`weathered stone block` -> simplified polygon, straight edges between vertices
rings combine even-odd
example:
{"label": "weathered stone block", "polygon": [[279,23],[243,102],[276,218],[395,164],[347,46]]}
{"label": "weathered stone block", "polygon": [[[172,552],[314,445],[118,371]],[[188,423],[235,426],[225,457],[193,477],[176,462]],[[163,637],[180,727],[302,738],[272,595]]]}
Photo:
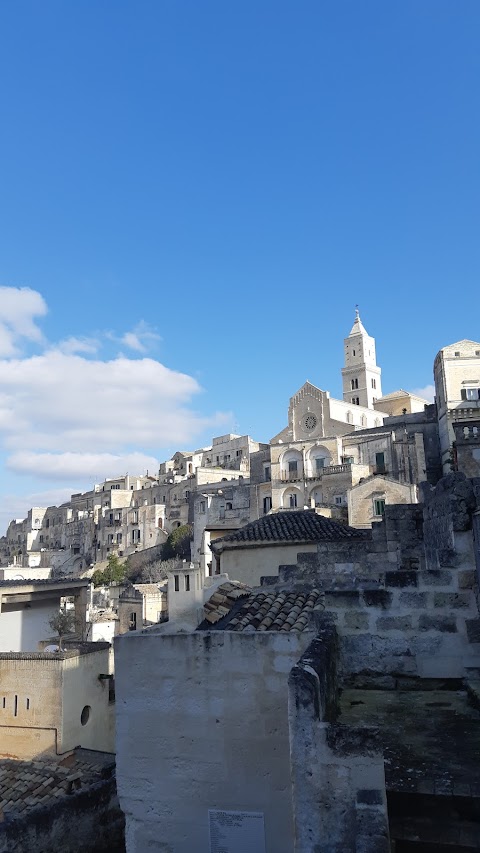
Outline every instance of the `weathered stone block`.
{"label": "weathered stone block", "polygon": [[430,570],[425,570],[420,572],[420,585],[431,586],[447,586],[451,584],[452,580],[452,574],[450,571],[439,569],[432,569]]}
{"label": "weathered stone block", "polygon": [[331,590],[325,593],[325,609],[329,610],[329,607],[354,607],[359,605],[359,592],[355,590]]}
{"label": "weathered stone block", "polygon": [[357,834],[355,847],[356,853],[385,853],[389,850],[388,835],[388,826],[386,810],[380,809],[376,806],[359,806],[356,811]]}
{"label": "weathered stone block", "polygon": [[470,603],[468,594],[464,593],[456,593],[438,592],[434,594],[434,606],[439,608],[442,607],[446,607],[450,609],[457,609],[468,608]]}
{"label": "weathered stone block", "polygon": [[362,789],[357,791],[357,803],[367,805],[382,805],[384,800],[384,792],[378,789]]}
{"label": "weathered stone block", "polygon": [[346,611],[344,618],[344,624],[346,628],[353,630],[368,630],[369,626],[369,616],[368,612],[362,611]]}
{"label": "weathered stone block", "polygon": [[412,621],[410,616],[386,616],[377,618],[376,626],[378,631],[391,630],[400,630],[402,631],[411,630],[412,626]]}
{"label": "weathered stone block", "polygon": [[381,589],[375,590],[363,590],[362,594],[364,602],[367,606],[376,607],[381,607],[382,609],[386,609],[390,607],[392,600],[392,593],[389,591]]}
{"label": "weathered stone block", "polygon": [[446,633],[455,633],[457,630],[457,626],[455,617],[449,616],[436,615],[432,616],[428,614],[421,614],[419,620],[419,631],[438,631]]}
{"label": "weathered stone block", "polygon": [[464,662],[462,657],[458,656],[435,655],[433,656],[426,656],[418,658],[418,674],[423,678],[461,678],[464,672]]}
{"label": "weathered stone block", "polygon": [[469,643],[480,643],[480,619],[467,619],[465,624],[466,624],[467,635]]}
{"label": "weathered stone block", "polygon": [[397,571],[388,571],[385,575],[385,585],[388,587],[416,587],[418,583],[418,577],[416,571],[404,571],[401,570]]}
{"label": "weathered stone block", "polygon": [[399,601],[400,605],[406,607],[414,609],[422,608],[426,608],[427,604],[427,592],[402,592],[399,597]]}
{"label": "weathered stone block", "polygon": [[466,570],[458,572],[458,589],[473,589],[475,584],[475,572],[472,570]]}

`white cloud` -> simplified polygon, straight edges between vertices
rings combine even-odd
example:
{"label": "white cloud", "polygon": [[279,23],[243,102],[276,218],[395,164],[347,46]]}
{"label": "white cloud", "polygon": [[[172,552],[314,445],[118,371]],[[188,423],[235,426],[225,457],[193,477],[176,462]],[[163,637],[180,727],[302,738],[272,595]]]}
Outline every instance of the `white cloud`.
{"label": "white cloud", "polygon": [[[25,495],[7,494],[4,481],[4,494],[0,501],[0,525],[6,527],[13,517],[24,517],[31,506],[47,506],[68,501],[72,492],[84,490],[107,477],[156,471],[164,447],[187,448],[197,444],[198,437],[206,430],[227,431],[233,420],[231,414],[215,413],[205,416],[193,410],[192,402],[202,389],[193,377],[171,369],[143,354],[161,337],[143,321],[117,338],[111,333],[68,337],[54,345],[45,342],[35,319],[46,314],[47,307],[41,295],[30,289],[0,287],[0,452],[6,457],[5,469],[14,475],[39,479],[50,485],[58,481],[63,486]],[[103,337],[121,343],[135,353],[131,358],[124,355],[108,360],[98,357]],[[21,355],[20,345],[27,342],[42,344],[42,351],[37,355]]]}
{"label": "white cloud", "polygon": [[97,353],[100,345],[98,340],[91,338],[85,338],[71,337],[58,343],[54,348],[65,354],[71,354],[82,353],[94,355]]}
{"label": "white cloud", "polygon": [[[230,415],[218,413],[208,417],[201,416],[190,409],[191,399],[202,390],[196,380],[188,375],[172,370],[149,358],[135,359],[119,357],[109,361],[95,360],[57,350],[50,350],[41,355],[20,359],[0,360],[0,443],[11,454],[6,466],[11,470],[24,473],[28,471],[39,476],[62,479],[79,476],[90,477],[94,474],[111,477],[112,473],[107,464],[109,453],[115,464],[136,450],[140,452],[139,463],[142,469],[147,466],[140,461],[158,455],[162,446],[188,447],[205,428],[222,428],[232,420]],[[122,462],[119,470],[134,473],[133,464]],[[84,469],[79,454],[83,454]]]}
{"label": "white cloud", "polygon": [[144,321],[139,321],[132,330],[126,332],[119,337],[111,333],[108,336],[112,339],[122,344],[135,352],[146,353],[150,347],[161,340],[161,336],[151,327]]}
{"label": "white cloud", "polygon": [[20,340],[24,339],[38,343],[43,339],[41,331],[35,322],[34,318],[44,316],[47,312],[47,306],[41,294],[29,288],[19,288],[0,286],[0,357],[9,357],[18,353]]}
{"label": "white cloud", "polygon": [[432,383],[421,388],[417,388],[409,392],[414,395],[418,396],[426,400],[431,403],[434,402],[435,391],[435,387]]}
{"label": "white cloud", "polygon": [[141,342],[139,338],[135,333],[131,332],[126,332],[121,339],[121,342],[125,344],[127,347],[136,351],[143,352],[145,351],[145,346]]}
{"label": "white cloud", "polygon": [[85,480],[99,482],[106,478],[121,476],[127,473],[134,474],[156,473],[158,469],[158,460],[154,457],[138,452],[114,455],[110,453],[40,453],[29,451],[20,451],[11,455],[7,461],[7,467],[16,473],[32,475],[57,480],[70,480],[74,477]]}

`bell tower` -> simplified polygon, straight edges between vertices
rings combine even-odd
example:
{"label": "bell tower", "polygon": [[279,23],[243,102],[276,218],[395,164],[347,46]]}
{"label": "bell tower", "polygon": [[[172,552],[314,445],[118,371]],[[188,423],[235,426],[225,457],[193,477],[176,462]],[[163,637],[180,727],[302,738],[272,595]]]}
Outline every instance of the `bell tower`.
{"label": "bell tower", "polygon": [[372,409],[376,400],[382,396],[381,383],[381,368],[376,365],[375,339],[368,334],[361,321],[357,306],[354,324],[349,335],[344,341],[344,368],[342,368],[343,394],[343,401]]}

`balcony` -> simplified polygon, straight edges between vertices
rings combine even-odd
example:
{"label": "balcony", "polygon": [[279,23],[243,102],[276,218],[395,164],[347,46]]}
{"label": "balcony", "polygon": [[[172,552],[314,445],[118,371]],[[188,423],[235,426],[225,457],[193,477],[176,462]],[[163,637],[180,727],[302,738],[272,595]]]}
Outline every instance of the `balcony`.
{"label": "balcony", "polygon": [[292,471],[282,470],[280,476],[280,480],[283,482],[295,482],[303,479],[303,473],[299,470]]}
{"label": "balcony", "polygon": [[332,465],[323,467],[304,475],[301,471],[282,471],[280,475],[280,482],[311,481],[319,480],[324,476],[335,474],[351,473],[352,468],[352,463],[341,463],[343,464]]}
{"label": "balcony", "polygon": [[327,475],[335,474],[350,473],[352,468],[352,463],[342,463],[336,465],[326,466],[317,470],[312,475],[307,475],[306,479],[311,480],[315,480]]}

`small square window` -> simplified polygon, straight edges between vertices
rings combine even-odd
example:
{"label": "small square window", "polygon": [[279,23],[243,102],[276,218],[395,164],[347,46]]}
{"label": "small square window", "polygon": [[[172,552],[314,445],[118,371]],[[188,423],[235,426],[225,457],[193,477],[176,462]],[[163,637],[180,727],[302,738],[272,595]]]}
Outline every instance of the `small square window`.
{"label": "small square window", "polygon": [[462,399],[471,401],[480,399],[480,388],[461,388],[461,397]]}
{"label": "small square window", "polygon": [[460,357],[460,353],[461,352],[457,351],[454,353],[455,357]]}

